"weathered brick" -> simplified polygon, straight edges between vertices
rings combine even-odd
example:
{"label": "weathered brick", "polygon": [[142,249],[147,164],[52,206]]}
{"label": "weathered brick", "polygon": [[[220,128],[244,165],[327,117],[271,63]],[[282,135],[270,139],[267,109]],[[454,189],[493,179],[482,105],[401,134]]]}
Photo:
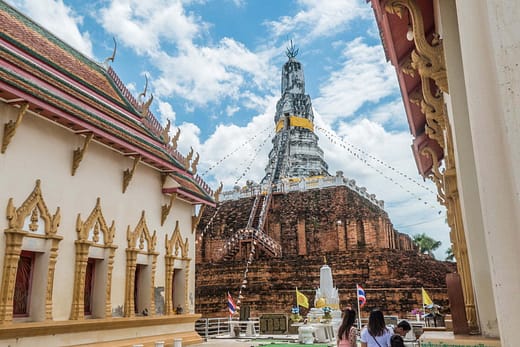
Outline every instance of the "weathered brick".
{"label": "weathered brick", "polygon": [[[409,236],[395,231],[385,211],[347,187],[336,187],[273,195],[269,208],[264,232],[282,245],[282,257],[276,258],[270,257],[258,247],[247,273],[247,284],[243,291],[242,303],[250,306],[252,316],[264,313],[288,313],[295,302],[295,287],[299,289],[313,302],[316,289],[319,285],[319,273],[325,257],[333,272],[335,286],[339,289],[341,304],[357,307],[355,286],[358,282],[367,291],[367,303],[363,310],[365,314],[373,307],[381,307],[385,312],[402,315],[421,306],[421,287],[425,287],[436,303],[447,307],[445,275],[456,270],[453,263],[437,261],[425,255],[418,254]],[[204,229],[205,234],[197,245],[196,270],[196,311],[206,316],[223,316],[226,311],[225,295],[228,290],[235,298],[242,284],[250,248],[244,243],[241,250],[229,261],[222,260],[226,253],[224,246],[238,230],[245,227],[254,201],[255,197],[223,202],[211,225],[207,225],[216,210],[206,209],[197,232],[199,237]]]}

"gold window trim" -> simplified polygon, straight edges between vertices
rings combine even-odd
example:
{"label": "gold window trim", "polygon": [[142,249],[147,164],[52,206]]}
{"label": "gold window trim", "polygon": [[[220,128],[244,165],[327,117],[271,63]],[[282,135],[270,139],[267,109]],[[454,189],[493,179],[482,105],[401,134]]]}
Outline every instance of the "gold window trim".
{"label": "gold window trim", "polygon": [[173,283],[174,265],[175,259],[184,261],[185,279],[185,294],[183,306],[183,312],[188,312],[188,299],[189,277],[190,261],[192,260],[188,257],[189,247],[188,237],[183,243],[181,232],[180,233],[179,221],[176,221],[175,228],[170,239],[168,239],[168,235],[165,235],[165,246],[166,250],[165,261],[166,266],[165,269],[165,315],[170,315],[175,314],[175,309],[173,306],[173,300],[171,295],[174,284]]}
{"label": "gold window trim", "polygon": [[[5,243],[4,264],[2,272],[2,279],[0,291],[0,322],[11,322],[13,319],[13,305],[16,277],[23,241],[25,237],[36,238],[43,238],[51,242],[50,249],[47,277],[45,304],[45,320],[52,320],[52,298],[55,267],[58,254],[58,244],[64,238],[56,234],[61,220],[60,208],[58,206],[54,215],[50,214],[43,197],[40,185],[40,180],[37,180],[35,187],[31,193],[18,209],[13,202],[13,198],[9,198],[6,215],[8,222],[8,228],[4,230],[5,238]],[[35,234],[34,231],[38,230],[38,216],[44,221],[44,235]],[[29,215],[32,221],[29,225],[29,230],[23,230],[25,220]]]}
{"label": "gold window trim", "polygon": [[[150,284],[151,293],[150,302],[148,310],[148,314],[152,317],[155,313],[155,296],[154,294],[156,265],[158,253],[155,250],[157,240],[156,231],[151,234],[146,223],[145,212],[142,210],[141,218],[132,232],[129,225],[127,231],[127,247],[126,252],[127,256],[126,261],[126,277],[125,290],[124,313],[124,317],[135,317],[134,306],[135,301],[134,294],[135,273],[137,262],[137,254],[144,254],[151,258],[151,265],[152,263]],[[147,247],[145,250],[145,240]]]}
{"label": "gold window trim", "polygon": [[[80,213],[78,214],[76,224],[76,231],[79,237],[75,242],[76,247],[75,274],[73,297],[70,320],[80,320],[84,319],[84,301],[85,279],[89,250],[91,246],[103,248],[108,251],[108,258],[106,252],[104,261],[107,261],[107,270],[104,317],[98,317],[103,318],[111,317],[111,282],[115,251],[118,248],[113,243],[115,232],[114,220],[109,228],[101,210],[100,198],[98,197],[95,206],[85,221],[82,221]],[[103,244],[99,244],[99,233],[101,232],[103,236]],[[89,241],[89,234],[92,229],[93,231],[92,239]]]}

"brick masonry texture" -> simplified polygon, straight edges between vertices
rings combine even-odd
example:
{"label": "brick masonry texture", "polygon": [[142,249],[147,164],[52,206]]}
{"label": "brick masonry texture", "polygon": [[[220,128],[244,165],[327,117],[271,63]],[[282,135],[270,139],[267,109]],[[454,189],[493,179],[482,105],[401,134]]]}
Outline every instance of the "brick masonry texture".
{"label": "brick masonry texture", "polygon": [[[264,313],[289,313],[295,302],[295,287],[307,295],[312,306],[316,289],[319,285],[319,274],[326,257],[327,264],[332,268],[334,284],[338,289],[342,308],[348,306],[357,307],[355,286],[358,282],[366,290],[367,302],[361,313],[367,316],[372,308],[380,307],[388,314],[405,315],[413,309],[421,307],[421,287],[425,287],[435,303],[448,307],[445,274],[456,271],[455,263],[438,261],[418,253],[409,236],[398,232],[394,229],[386,212],[347,187],[335,187],[272,195],[263,231],[282,246],[282,257],[272,257],[258,245],[249,269],[243,295],[242,305],[249,305],[253,316],[258,316]],[[244,273],[250,250],[250,240],[243,240],[239,245],[240,250],[230,258],[225,258],[227,253],[225,245],[236,232],[246,226],[254,201],[252,197],[238,200],[224,201],[210,226],[206,225],[215,213],[215,209],[207,208],[198,227],[198,238],[196,262],[196,311],[205,317],[224,316],[227,312],[225,295],[228,291],[236,298],[244,277]]]}

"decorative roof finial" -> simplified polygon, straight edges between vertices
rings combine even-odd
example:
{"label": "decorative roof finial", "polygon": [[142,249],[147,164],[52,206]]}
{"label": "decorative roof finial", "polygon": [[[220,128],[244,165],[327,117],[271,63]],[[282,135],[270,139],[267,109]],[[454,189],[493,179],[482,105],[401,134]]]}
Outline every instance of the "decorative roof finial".
{"label": "decorative roof finial", "polygon": [[294,45],[292,40],[291,38],[289,47],[286,48],[286,54],[289,59],[294,58],[296,57],[299,51]]}
{"label": "decorative roof finial", "polygon": [[146,74],[145,75],[145,84],[144,91],[139,94],[138,97],[138,101],[141,102],[141,101],[145,96],[146,98],[148,83],[148,78]]}
{"label": "decorative roof finial", "polygon": [[104,66],[108,67],[108,63],[109,61],[114,62],[115,57],[117,49],[117,43],[114,37],[113,36],[114,46],[113,52],[111,56],[106,58],[103,64],[104,64]]}

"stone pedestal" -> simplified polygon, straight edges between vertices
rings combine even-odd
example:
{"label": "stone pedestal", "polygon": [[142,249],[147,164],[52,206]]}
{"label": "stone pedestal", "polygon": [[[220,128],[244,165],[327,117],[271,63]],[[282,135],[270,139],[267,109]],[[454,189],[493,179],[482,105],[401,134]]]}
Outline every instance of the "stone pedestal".
{"label": "stone pedestal", "polygon": [[314,342],[314,337],[313,332],[314,334],[314,329],[312,326],[308,325],[303,325],[298,328],[298,341],[303,344],[313,344]]}

